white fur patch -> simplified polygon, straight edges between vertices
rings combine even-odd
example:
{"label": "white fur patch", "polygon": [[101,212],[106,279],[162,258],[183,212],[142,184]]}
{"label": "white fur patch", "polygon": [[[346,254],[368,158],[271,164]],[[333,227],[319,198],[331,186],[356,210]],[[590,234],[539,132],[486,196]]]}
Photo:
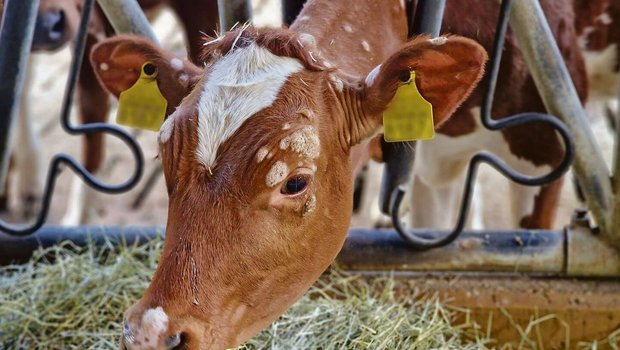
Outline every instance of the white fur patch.
{"label": "white fur patch", "polygon": [[178,58],[172,58],[170,62],[171,68],[177,71],[178,71],[182,70],[183,66],[183,62]]}
{"label": "white fur patch", "polygon": [[313,212],[316,208],[316,198],[313,194],[306,202],[304,205],[303,212],[303,216]]}
{"label": "white fur patch", "polygon": [[142,317],[140,332],[136,336],[136,343],[140,342],[140,348],[149,349],[157,347],[160,335],[166,331],[168,327],[168,317],[161,306],[156,308],[147,310]]}
{"label": "white fur patch", "polygon": [[282,128],[282,130],[289,130],[291,128],[291,124],[289,123],[285,123]]}
{"label": "white fur patch", "polygon": [[440,36],[435,38],[429,39],[429,42],[434,45],[444,45],[448,40],[448,38],[444,36]]}
{"label": "white fur patch", "polygon": [[265,147],[262,147],[257,151],[256,156],[257,163],[259,163],[263,161],[267,156],[269,152]]}
{"label": "white fur patch", "polygon": [[370,46],[368,42],[364,40],[364,41],[361,42],[361,44],[364,50],[368,52],[370,52]]}
{"label": "white fur patch", "polygon": [[333,73],[329,75],[329,79],[331,80],[333,84],[332,85],[340,92],[342,92],[344,88],[344,84],[342,80],[334,74]]}
{"label": "white fur patch", "polygon": [[165,143],[169,140],[171,135],[174,128],[174,114],[173,114],[166,119],[160,128],[159,135],[159,139],[160,143],[164,144]]}
{"label": "white fur patch", "polygon": [[303,47],[315,47],[316,45],[316,41],[314,36],[310,34],[306,33],[303,33],[299,35],[299,40]]}
{"label": "white fur patch", "polygon": [[266,176],[266,182],[267,186],[272,187],[276,185],[285,179],[289,172],[289,168],[288,168],[287,164],[281,161],[276,161]]}
{"label": "white fur patch", "polygon": [[303,109],[298,112],[298,113],[310,120],[313,120],[316,116],[314,112],[312,110],[308,109]]}
{"label": "white fur patch", "polygon": [[381,67],[381,65],[377,65],[367,76],[365,79],[365,83],[368,87],[372,86],[377,77]]}
{"label": "white fur patch", "polygon": [[613,21],[609,14],[605,12],[604,12],[596,18],[596,22],[597,21],[604,25],[608,25],[612,23]]}
{"label": "white fur patch", "polygon": [[353,31],[353,30],[352,26],[348,24],[344,24],[342,27],[342,28],[345,32],[352,33]]}
{"label": "white fur patch", "polygon": [[198,129],[199,142],[196,151],[198,161],[208,167],[214,167],[218,148],[225,141],[251,116],[272,104],[283,86],[290,75],[302,70],[303,66],[297,59],[276,56],[266,49],[253,43],[246,47],[234,50],[215,63],[207,73],[198,107],[199,124]]}
{"label": "white fur patch", "polygon": [[317,158],[320,153],[320,140],[316,129],[312,126],[304,126],[281,140],[280,147],[283,150],[290,148],[294,151],[305,157],[313,159]]}
{"label": "white fur patch", "polygon": [[614,70],[618,62],[617,48],[617,44],[613,44],[601,51],[589,51],[587,50],[583,52],[585,60],[587,73],[589,84],[590,97],[594,99],[614,99],[617,97],[619,80],[619,74]]}

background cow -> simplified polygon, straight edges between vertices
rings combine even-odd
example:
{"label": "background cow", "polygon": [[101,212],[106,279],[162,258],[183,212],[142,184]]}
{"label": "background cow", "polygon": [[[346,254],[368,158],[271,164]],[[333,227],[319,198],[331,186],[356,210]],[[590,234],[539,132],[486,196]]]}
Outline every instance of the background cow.
{"label": "background cow", "polygon": [[[13,178],[17,179],[19,186],[18,193],[27,217],[35,214],[42,195],[44,173],[46,169],[41,158],[41,146],[33,126],[28,106],[28,95],[23,98],[20,118],[17,125],[18,137],[15,138],[15,162]],[[55,51],[72,41],[76,34],[82,7],[82,0],[41,0],[37,17],[32,47],[34,52]],[[206,33],[213,35],[218,21],[217,2],[213,0],[192,1],[188,0],[171,1],[161,0],[139,0],[140,5],[148,13],[153,14],[164,5],[172,8],[185,28],[190,59],[197,61],[200,50],[200,37]],[[84,59],[79,75],[77,92],[78,96],[79,117],[82,123],[105,122],[109,111],[109,97],[97,81],[92,67],[88,59]],[[97,198],[97,194],[76,177],[71,191],[67,213],[62,220],[62,224],[71,225],[97,221],[98,213],[102,208]],[[102,170],[105,146],[102,133],[84,135],[83,150],[83,164],[87,170],[97,176]],[[114,34],[113,30],[97,4],[89,24],[85,53],[89,53],[94,45],[103,39]],[[0,209],[8,209],[8,182],[2,199],[0,197]],[[179,60],[171,63],[183,65],[183,61]]]}

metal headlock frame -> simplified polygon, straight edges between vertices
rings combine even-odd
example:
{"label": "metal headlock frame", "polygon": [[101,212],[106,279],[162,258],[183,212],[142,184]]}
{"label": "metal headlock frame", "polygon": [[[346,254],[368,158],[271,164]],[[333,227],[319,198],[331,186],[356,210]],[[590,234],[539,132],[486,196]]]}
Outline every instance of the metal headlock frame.
{"label": "metal headlock frame", "polygon": [[[52,158],[47,175],[40,211],[32,224],[19,225],[9,224],[0,219],[0,230],[12,236],[25,236],[30,235],[42,227],[46,220],[49,211],[51,199],[57,178],[64,166],[71,168],[89,186],[98,191],[106,193],[120,193],[128,191],[138,183],[143,173],[143,155],[141,149],[134,139],[128,133],[118,126],[106,123],[94,123],[74,126],[70,121],[70,112],[74,97],[75,89],[85,49],[88,23],[94,6],[94,0],[84,0],[81,16],[61,111],[61,125],[65,132],[71,135],[85,135],[100,132],[116,136],[128,146],[133,156],[135,163],[135,168],[133,173],[126,181],[119,184],[107,184],[96,177],[86,170],[82,164],[69,155],[64,153],[57,154]],[[32,35],[32,29],[28,30],[28,36],[14,35],[10,37],[11,31],[18,30],[20,24],[25,28],[33,28],[36,17],[36,9],[39,1],[32,1],[34,9],[16,5],[31,2],[20,0],[6,0],[5,14],[0,36],[0,52],[8,53],[14,41],[25,41],[29,51]],[[26,50],[18,57],[12,57],[6,60],[0,58],[0,72],[20,71],[25,67],[30,53]],[[15,93],[11,104],[8,109],[0,108],[0,120],[9,127],[0,131],[5,134],[9,133],[19,105],[20,93]],[[9,144],[6,140],[1,146],[0,169],[6,168],[8,160]],[[13,84],[20,92],[23,85],[23,74],[6,83]],[[9,139],[0,135],[0,139]]]}
{"label": "metal headlock frame", "polygon": [[[512,273],[517,272],[561,276],[620,276],[620,254],[609,241],[614,236],[594,236],[586,209],[577,212],[568,226],[561,230],[462,231],[462,219],[454,231],[434,230],[416,230],[414,239],[422,237],[424,250],[430,242],[445,242],[445,246],[430,250],[413,252],[411,248],[394,230],[352,229],[338,257],[339,264],[345,269],[370,271],[385,270],[418,271],[465,271]],[[610,179],[606,177],[606,169],[588,131],[584,135],[578,134],[586,129],[582,115],[583,111],[537,0],[520,0],[512,4],[511,18],[513,30],[547,108],[566,122],[582,152],[576,155],[575,171],[586,192],[586,197],[599,227],[604,223],[612,196]],[[0,235],[0,264],[27,260],[35,249],[55,245],[67,240],[78,246],[89,244],[142,243],[163,234],[162,227],[104,227],[82,226],[72,228],[52,226],[45,226],[32,235]],[[468,172],[470,186],[466,186],[460,218],[466,217],[473,179],[479,162],[487,162],[506,176],[531,185],[558,177],[570,163],[571,154],[567,154],[562,165],[551,173],[539,178],[514,173],[500,160],[491,154],[481,153],[471,160]],[[132,3],[134,14],[126,8],[109,17],[116,32],[140,34],[149,37],[152,33],[135,0],[98,0],[106,13],[110,13],[105,7]],[[543,121],[556,127],[570,153],[572,144],[564,126],[548,115],[532,114],[518,115],[497,122],[488,118],[492,101],[491,91],[484,102],[483,125],[495,130],[533,121]],[[436,32],[424,28],[438,28],[437,19],[443,11],[443,5],[435,7],[431,5],[434,1],[423,1],[417,12],[418,16],[426,19],[415,26],[424,32]],[[499,60],[500,42],[496,40],[492,57],[490,87],[494,90]],[[510,0],[503,0],[498,27],[505,34]],[[228,19],[224,29],[238,21],[243,22],[249,18],[236,18],[229,13],[236,6],[228,6],[221,15]],[[404,183],[401,179],[389,194],[394,195],[386,202],[398,208],[400,192],[397,187]],[[289,6],[282,11],[290,17],[295,10]],[[412,155],[404,162],[394,162],[398,167],[414,160]],[[422,16],[425,6],[429,6],[432,16]],[[593,173],[585,174],[587,167],[594,168]],[[402,177],[402,170],[392,173]],[[448,245],[447,239],[458,241]],[[620,175],[613,179],[620,182]],[[620,169],[620,160],[615,165]]]}
{"label": "metal headlock frame", "polygon": [[[488,72],[488,84],[481,108],[481,122],[484,127],[493,131],[498,131],[523,124],[535,122],[542,122],[550,125],[558,132],[564,144],[565,153],[560,165],[548,174],[541,176],[527,176],[512,169],[502,160],[492,153],[484,151],[475,154],[469,162],[463,195],[456,225],[450,233],[443,237],[435,237],[425,236],[413,230],[407,230],[404,226],[400,217],[400,206],[405,195],[405,182],[410,182],[414,152],[406,151],[405,157],[400,155],[403,150],[410,150],[414,147],[404,147],[400,145],[384,144],[384,151],[389,148],[388,153],[390,157],[387,161],[385,179],[396,178],[390,172],[396,169],[405,173],[397,176],[399,181],[405,181],[396,186],[389,180],[384,182],[383,209],[386,215],[390,215],[395,229],[414,249],[429,249],[446,245],[454,241],[463,231],[469,210],[478,167],[482,163],[487,163],[507,178],[516,183],[529,186],[538,186],[546,184],[558,179],[569,169],[573,159],[573,144],[571,136],[566,126],[557,118],[547,114],[533,112],[520,114],[497,120],[491,119],[491,112],[508,22],[512,0],[502,0]],[[428,2],[423,0],[419,5],[417,18],[422,17],[431,22],[419,29],[417,34],[426,33],[437,36],[440,28],[445,0]],[[425,16],[424,12],[431,12],[432,16]],[[385,193],[391,194],[386,197]]]}

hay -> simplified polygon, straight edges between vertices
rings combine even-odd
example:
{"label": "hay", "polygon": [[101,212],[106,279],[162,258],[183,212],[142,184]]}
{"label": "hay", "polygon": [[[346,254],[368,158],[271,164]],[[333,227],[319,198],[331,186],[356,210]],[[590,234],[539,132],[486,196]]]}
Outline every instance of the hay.
{"label": "hay", "polygon": [[[40,252],[29,264],[0,268],[0,349],[116,349],[121,326],[122,312],[143,293],[156,266],[162,245],[160,240],[144,246],[136,247],[81,249],[67,245]],[[395,297],[395,290],[404,287],[390,278],[364,279],[345,275],[333,268],[297,303],[275,323],[239,349],[480,349],[492,345],[473,324],[454,325],[455,316],[465,311],[451,310],[443,306],[434,297],[406,296]],[[52,252],[56,258],[51,262],[45,257]]]}

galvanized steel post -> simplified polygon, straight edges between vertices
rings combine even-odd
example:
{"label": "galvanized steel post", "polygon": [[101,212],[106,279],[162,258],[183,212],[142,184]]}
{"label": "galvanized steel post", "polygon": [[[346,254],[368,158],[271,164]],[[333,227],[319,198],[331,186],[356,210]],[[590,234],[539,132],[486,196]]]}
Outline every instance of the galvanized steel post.
{"label": "galvanized steel post", "polygon": [[0,184],[4,184],[10,156],[11,134],[14,122],[18,115],[19,108],[34,30],[39,0],[5,0],[4,13],[0,30]]}
{"label": "galvanized steel post", "polygon": [[218,7],[220,22],[220,31],[224,32],[229,30],[237,23],[245,23],[252,19],[252,13],[251,2],[247,0],[218,0]]}
{"label": "galvanized steel post", "polygon": [[620,247],[620,232],[614,232],[611,225],[612,197],[612,185],[610,179],[610,172],[595,141],[594,136],[589,126],[582,106],[565,64],[547,22],[539,2],[535,0],[519,0],[512,3],[510,23],[547,110],[552,114],[558,116],[568,127],[574,139],[576,153],[574,165],[574,171],[584,192],[588,206],[592,212],[605,240],[616,247]]}
{"label": "galvanized steel post", "polygon": [[117,33],[133,34],[145,37],[153,43],[158,44],[158,40],[153,31],[137,0],[97,0],[103,11]]}

